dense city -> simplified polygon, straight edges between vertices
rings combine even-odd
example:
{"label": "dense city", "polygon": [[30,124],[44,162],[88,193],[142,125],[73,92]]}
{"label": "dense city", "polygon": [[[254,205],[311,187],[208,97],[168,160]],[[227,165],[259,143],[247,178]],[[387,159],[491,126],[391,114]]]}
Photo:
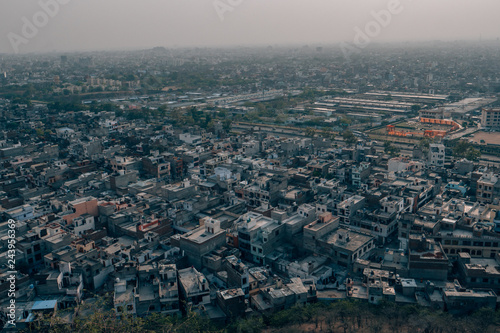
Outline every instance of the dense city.
{"label": "dense city", "polygon": [[117,318],[146,318],[159,315],[180,320],[194,315],[223,325],[244,318],[266,318],[297,307],[353,301],[376,305],[418,306],[462,317],[482,308],[495,312],[500,301],[500,41],[375,44],[347,57],[338,46],[198,48],[170,49],[159,47],[137,51],[0,55],[0,278],[1,326],[36,332],[42,326],[72,325],[101,308]]}

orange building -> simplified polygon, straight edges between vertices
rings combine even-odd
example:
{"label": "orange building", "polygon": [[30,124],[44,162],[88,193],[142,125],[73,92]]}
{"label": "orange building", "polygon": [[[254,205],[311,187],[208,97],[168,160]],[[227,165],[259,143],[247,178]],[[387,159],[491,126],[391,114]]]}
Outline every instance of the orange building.
{"label": "orange building", "polygon": [[68,225],[72,224],[73,219],[82,215],[87,214],[97,217],[99,216],[98,209],[98,203],[96,198],[92,197],[85,197],[81,198],[68,202],[67,208],[68,214],[63,216],[63,220],[64,219]]}

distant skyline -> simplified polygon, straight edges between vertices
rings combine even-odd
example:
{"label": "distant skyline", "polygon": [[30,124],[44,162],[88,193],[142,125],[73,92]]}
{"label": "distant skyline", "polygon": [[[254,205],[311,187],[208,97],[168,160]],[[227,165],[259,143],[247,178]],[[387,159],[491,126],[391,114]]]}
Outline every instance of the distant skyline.
{"label": "distant skyline", "polygon": [[[202,47],[272,45],[353,43],[358,30],[364,31],[370,22],[379,24],[380,29],[373,31],[369,42],[378,43],[406,41],[450,40],[492,40],[500,37],[498,18],[500,11],[500,0],[382,0],[141,0],[45,0],[33,1],[3,0],[0,4],[0,53],[60,52],[81,51],[137,49],[159,46],[168,47]],[[396,14],[377,20],[373,12],[387,11],[390,7],[397,8]],[[34,24],[37,19],[40,27],[31,31],[27,25]],[[45,13],[42,7],[43,3],[52,5],[46,6]]]}

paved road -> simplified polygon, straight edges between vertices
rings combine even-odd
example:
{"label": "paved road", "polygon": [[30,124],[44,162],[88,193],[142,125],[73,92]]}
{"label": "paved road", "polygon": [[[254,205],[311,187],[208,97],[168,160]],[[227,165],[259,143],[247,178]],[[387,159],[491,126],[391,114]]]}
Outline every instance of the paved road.
{"label": "paved road", "polygon": [[472,128],[468,128],[461,132],[453,134],[447,137],[447,138],[451,140],[458,139],[466,135],[471,134],[480,130],[479,128],[475,127],[470,127]]}

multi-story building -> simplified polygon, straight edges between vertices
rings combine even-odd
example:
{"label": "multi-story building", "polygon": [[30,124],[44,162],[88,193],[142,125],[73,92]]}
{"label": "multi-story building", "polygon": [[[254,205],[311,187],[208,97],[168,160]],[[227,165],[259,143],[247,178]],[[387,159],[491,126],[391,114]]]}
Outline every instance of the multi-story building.
{"label": "multi-story building", "polygon": [[220,221],[209,218],[205,220],[204,225],[196,229],[180,236],[180,247],[185,253],[190,263],[201,270],[202,264],[202,257],[226,243],[226,234],[225,230],[221,229]]}
{"label": "multi-story building", "polygon": [[159,263],[159,275],[160,281],[159,286],[160,312],[166,314],[172,315],[173,314],[179,314],[180,309],[179,292],[176,264],[165,264]]}
{"label": "multi-story building", "polygon": [[316,252],[317,245],[317,241],[324,236],[335,230],[339,227],[339,217],[333,217],[331,213],[327,212],[321,214],[317,220],[305,226],[303,230],[303,247],[307,250],[312,252]]}
{"label": "multi-story building", "polygon": [[246,298],[248,297],[249,289],[249,275],[248,266],[239,259],[233,255],[232,255],[225,258],[222,266],[227,273],[227,283],[229,288],[240,288],[244,293]]}
{"label": "multi-story building", "polygon": [[430,144],[429,148],[428,159],[428,164],[432,166],[434,166],[443,167],[445,162],[445,146],[442,144]]}
{"label": "multi-story building", "polygon": [[244,315],[246,309],[245,294],[241,288],[235,288],[237,289],[232,289],[220,291],[217,291],[217,303],[227,317],[231,318],[240,317]]}
{"label": "multi-story building", "polygon": [[432,239],[428,239],[423,235],[415,235],[411,234],[409,238],[408,249],[409,255],[408,268],[409,276],[418,279],[425,279],[446,280],[447,278],[449,261],[441,246],[441,244]]}
{"label": "multi-story building", "polygon": [[444,229],[441,226],[441,231],[437,233],[433,238],[441,243],[445,253],[451,258],[456,258],[460,252],[469,253],[472,258],[495,258],[496,254],[500,252],[500,236],[497,234],[486,232],[483,227],[476,225],[472,227],[462,227],[453,229]]}
{"label": "multi-story building", "polygon": [[496,254],[495,258],[471,258],[469,253],[460,252],[458,256],[458,265],[461,278],[461,283],[468,288],[474,288],[487,289],[500,290],[500,254]]}
{"label": "multi-story building", "polygon": [[243,188],[243,199],[247,201],[247,205],[254,207],[264,206],[270,204],[274,204],[279,198],[282,190],[286,189],[287,185],[287,178],[283,177],[275,176],[271,177],[267,176],[259,176],[254,183],[248,185]]}
{"label": "multi-story building", "polygon": [[178,275],[180,295],[181,302],[183,305],[182,309],[185,313],[190,307],[200,305],[210,304],[210,292],[209,283],[204,274],[197,271],[194,267],[190,267],[182,270],[178,270]]}
{"label": "multi-story building", "polygon": [[492,173],[484,173],[481,177],[477,182],[476,198],[478,202],[485,203],[492,203],[495,197],[496,199],[500,193],[500,183],[498,177]]}
{"label": "multi-story building", "polygon": [[364,233],[358,232],[342,227],[339,228],[339,229],[323,237],[317,241],[316,253],[328,256],[332,261],[334,263],[352,270],[352,264],[358,259],[363,259],[367,258],[375,247],[375,240],[373,236]]}
{"label": "multi-story building", "polygon": [[114,296],[113,294],[114,310],[118,318],[124,315],[136,315],[135,292],[135,287],[132,283],[118,279],[114,283]]}
{"label": "multi-story building", "polygon": [[481,124],[483,128],[496,129],[500,129],[500,108],[483,108],[482,111],[481,120]]}
{"label": "multi-story building", "polygon": [[170,162],[166,160],[164,156],[153,156],[142,159],[142,166],[144,171],[153,176],[157,178],[168,178],[171,176],[170,167]]}
{"label": "multi-story building", "polygon": [[62,218],[68,223],[66,224],[72,224],[74,218],[87,214],[91,215],[95,217],[99,216],[97,201],[97,199],[93,197],[84,197],[68,202],[66,208],[66,212],[63,212]]}
{"label": "multi-story building", "polygon": [[240,251],[242,252],[242,257],[248,260],[262,265],[266,265],[266,256],[274,251],[275,245],[285,237],[285,225],[282,223],[254,212],[250,212],[241,217],[241,221],[238,226],[238,239]]}
{"label": "multi-story building", "polygon": [[343,201],[337,205],[337,210],[340,221],[341,224],[348,225],[351,223],[351,218],[355,215],[357,210],[362,208],[366,202],[365,197],[357,195],[355,195]]}
{"label": "multi-story building", "polygon": [[95,230],[95,217],[89,214],[84,214],[82,215],[77,217],[73,219],[73,223],[71,227],[73,228],[73,232],[76,236],[80,236],[86,232],[87,231],[91,231]]}

